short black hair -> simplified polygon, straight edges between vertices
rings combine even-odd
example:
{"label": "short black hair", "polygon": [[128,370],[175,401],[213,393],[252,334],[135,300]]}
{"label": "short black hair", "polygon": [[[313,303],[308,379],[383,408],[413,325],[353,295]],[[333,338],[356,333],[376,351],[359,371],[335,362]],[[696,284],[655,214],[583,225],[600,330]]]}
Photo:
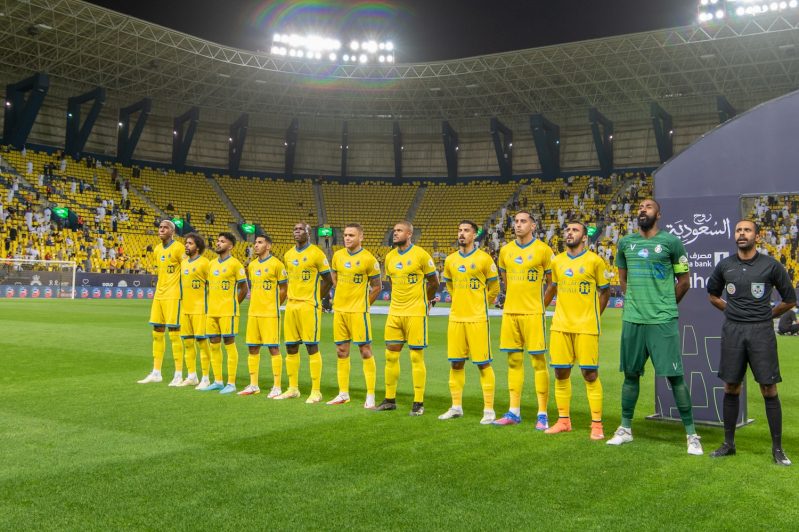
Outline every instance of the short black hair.
{"label": "short black hair", "polygon": [[479,229],[476,223],[470,220],[463,220],[459,222],[458,226],[465,224],[469,225],[474,229],[475,233],[479,233]]}
{"label": "short black hair", "polygon": [[656,200],[652,197],[646,197],[640,202],[642,203],[645,201],[651,201],[656,205],[657,211],[659,214],[661,211],[661,207],[658,201]]}
{"label": "short black hair", "polygon": [[223,237],[229,241],[234,245],[236,244],[237,240],[235,236],[232,233],[228,232],[221,232],[217,235]]}
{"label": "short black hair", "polygon": [[585,223],[582,220],[578,219],[571,219],[566,222],[567,226],[571,224],[576,224],[582,226],[583,230],[584,236],[587,236],[587,227]]}
{"label": "short black hair", "polygon": [[534,216],[530,210],[526,209],[522,209],[522,210],[517,211],[514,216],[514,220],[516,215],[520,214],[524,214],[528,215],[532,222],[536,223],[535,217]]}
{"label": "short black hair", "polygon": [[260,233],[256,234],[255,239],[262,238],[271,245],[273,242],[271,238],[267,233],[263,232],[258,232]]}
{"label": "short black hair", "polygon": [[755,234],[759,234],[759,230],[760,230],[759,226],[757,222],[751,219],[745,218],[743,218],[737,222],[736,225],[739,223],[743,222],[747,222],[753,224]]}
{"label": "short black hair", "polygon": [[195,232],[191,232],[183,236],[185,240],[191,239],[195,244],[197,248],[200,255],[203,254],[206,248],[206,244],[203,238],[199,233]]}

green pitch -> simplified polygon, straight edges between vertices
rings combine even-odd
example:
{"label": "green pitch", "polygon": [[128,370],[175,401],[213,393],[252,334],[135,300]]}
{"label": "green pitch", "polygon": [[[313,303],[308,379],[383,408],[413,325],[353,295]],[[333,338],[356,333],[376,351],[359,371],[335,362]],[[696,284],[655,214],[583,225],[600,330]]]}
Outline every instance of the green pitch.
{"label": "green pitch", "polygon": [[[757,387],[750,387],[749,413],[757,422],[738,432],[738,456],[720,461],[686,455],[684,432],[679,424],[646,421],[642,418],[653,411],[652,375],[644,378],[632,443],[617,449],[589,439],[589,418],[583,383],[574,374],[573,433],[549,436],[534,431],[532,372],[528,364],[523,409],[524,424],[514,427],[480,426],[481,398],[476,369],[468,368],[464,418],[444,423],[435,418],[449,406],[445,352],[446,318],[431,318],[426,413],[422,418],[409,418],[411,385],[408,355],[403,354],[398,411],[381,413],[364,410],[361,362],[355,357],[352,365],[353,403],[337,407],[303,404],[309,388],[307,358],[301,368],[303,399],[278,402],[256,397],[224,396],[165,386],[173,372],[170,352],[165,357],[163,385],[136,385],[151,368],[148,302],[7,300],[0,302],[0,348],[4,370],[0,376],[0,529],[332,529],[373,530],[396,529],[627,529],[792,528],[799,519],[795,498],[799,465],[783,469],[771,464],[769,435]],[[784,410],[784,445],[789,456],[799,460],[799,338],[779,338],[785,383],[780,389]],[[604,319],[601,357],[606,437],[619,423],[620,376],[617,371],[620,312],[610,309]],[[337,392],[330,316],[325,315],[323,392],[327,400]],[[501,415],[508,403],[504,355],[497,353],[497,412]],[[375,316],[379,402],[383,386],[382,316]],[[721,442],[721,429],[700,427],[706,455]],[[240,336],[239,388],[247,384],[246,349]],[[269,363],[262,359],[262,389],[270,386]],[[556,412],[552,397],[549,412],[552,419]]]}

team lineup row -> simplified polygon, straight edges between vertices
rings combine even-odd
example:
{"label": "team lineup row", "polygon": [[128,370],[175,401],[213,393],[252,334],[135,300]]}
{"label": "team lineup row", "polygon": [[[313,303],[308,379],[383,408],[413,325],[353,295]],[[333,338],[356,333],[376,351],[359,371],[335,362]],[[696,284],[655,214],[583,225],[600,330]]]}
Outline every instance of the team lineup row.
{"label": "team lineup row", "polygon": [[[311,391],[305,403],[321,403],[321,300],[333,289],[333,338],[336,346],[339,393],[328,405],[349,403],[350,347],[354,342],[360,351],[367,391],[364,407],[378,411],[395,410],[400,351],[406,343],[410,351],[414,397],[410,415],[423,415],[426,372],[424,361],[429,308],[440,282],[431,255],[412,243],[413,225],[404,221],[393,226],[393,249],[386,255],[383,273],[374,256],[362,246],[363,230],[357,223],[348,224],[343,231],[344,247],[330,259],[309,240],[309,227],[301,221],[292,230],[296,246],[285,253],[283,262],[271,254],[271,238],[263,233],[254,239],[254,256],[246,268],[229,253],[235,244],[235,236],[221,232],[215,243],[216,258],[210,261],[202,256],[206,244],[199,234],[185,235],[185,248],[175,244],[173,223],[165,219],[159,226],[160,243],[154,251],[159,275],[149,321],[153,328],[153,371],[139,383],[160,382],[167,329],[177,370],[170,386],[196,386],[197,390],[234,394],[238,354],[236,346],[241,301],[251,292],[246,334],[250,383],[239,395],[258,394],[261,348],[269,349],[274,384],[267,397],[278,400],[299,398],[299,346],[304,343],[310,365]],[[600,317],[610,299],[605,261],[587,248],[587,230],[581,221],[568,222],[562,232],[566,250],[555,257],[550,247],[534,237],[536,225],[532,214],[523,210],[514,217],[515,240],[502,247],[497,263],[476,244],[478,225],[467,220],[458,224],[458,250],[446,258],[441,279],[452,296],[447,331],[451,407],[439,417],[442,421],[461,417],[466,361],[471,361],[478,370],[483,398],[482,424],[511,425],[520,423],[525,354],[531,355],[538,406],[536,428],[550,434],[570,431],[571,371],[576,363],[584,378],[591,417],[590,439],[603,440],[602,407],[603,394],[598,372]],[[622,399],[622,424],[606,443],[617,446],[632,441],[631,422],[646,359],[651,358],[657,375],[668,378],[687,434],[688,454],[704,454],[694,426],[689,392],[684,380],[677,322],[677,304],[688,289],[686,252],[680,240],[658,229],[659,205],[650,199],[643,201],[638,212],[639,231],[620,240],[617,258],[624,292],[636,303],[625,305],[620,368],[625,375]],[[499,293],[501,276],[506,291],[500,335],[500,350],[508,354],[509,411],[497,419],[494,408],[495,378],[492,362],[488,309]],[[379,405],[375,399],[376,372],[369,310],[381,291],[383,274],[391,287],[391,300],[385,327],[385,397]],[[554,369],[558,420],[550,425],[548,416],[549,366]],[[548,365],[546,360],[545,309],[558,296],[551,327]],[[281,321],[286,353],[287,390],[282,389],[283,358],[280,352]],[[227,358],[227,385],[223,380],[223,344]],[[196,349],[200,351],[201,379],[196,372]],[[188,376],[183,377],[184,354]]]}

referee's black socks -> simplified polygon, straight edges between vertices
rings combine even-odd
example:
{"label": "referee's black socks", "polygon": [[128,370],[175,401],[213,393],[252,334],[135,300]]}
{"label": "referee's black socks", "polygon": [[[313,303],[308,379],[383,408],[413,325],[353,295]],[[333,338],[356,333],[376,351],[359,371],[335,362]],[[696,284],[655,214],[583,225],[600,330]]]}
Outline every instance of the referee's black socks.
{"label": "referee's black socks", "polygon": [[725,393],[723,399],[723,419],[725,439],[725,443],[734,448],[734,443],[737,420],[738,420],[739,412],[740,396],[736,394]]}
{"label": "referee's black socks", "polygon": [[772,447],[775,449],[782,448],[781,438],[782,434],[782,416],[781,405],[778,394],[772,397],[764,397],[766,414],[772,438]]}

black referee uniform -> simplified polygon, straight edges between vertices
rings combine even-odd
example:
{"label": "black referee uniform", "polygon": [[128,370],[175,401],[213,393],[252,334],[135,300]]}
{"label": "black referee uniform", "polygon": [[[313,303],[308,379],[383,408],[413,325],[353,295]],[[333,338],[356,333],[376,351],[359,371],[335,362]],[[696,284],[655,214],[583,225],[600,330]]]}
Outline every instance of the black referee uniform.
{"label": "black referee uniform", "polygon": [[721,447],[712,453],[712,458],[735,455],[734,435],[739,412],[740,386],[745,377],[747,365],[751,368],[754,378],[760,385],[764,398],[766,414],[772,438],[772,453],[775,463],[782,465],[792,465],[782,449],[782,411],[775,384],[781,382],[776,339],[772,318],[771,297],[773,289],[777,290],[783,303],[796,304],[796,295],[787,272],[781,264],[769,256],[756,253],[751,259],[743,260],[737,253],[719,262],[708,282],[707,290],[710,295],[719,298],[726,294],[725,321],[722,328],[721,345],[721,360],[718,377],[726,383],[723,405],[725,440]]}

